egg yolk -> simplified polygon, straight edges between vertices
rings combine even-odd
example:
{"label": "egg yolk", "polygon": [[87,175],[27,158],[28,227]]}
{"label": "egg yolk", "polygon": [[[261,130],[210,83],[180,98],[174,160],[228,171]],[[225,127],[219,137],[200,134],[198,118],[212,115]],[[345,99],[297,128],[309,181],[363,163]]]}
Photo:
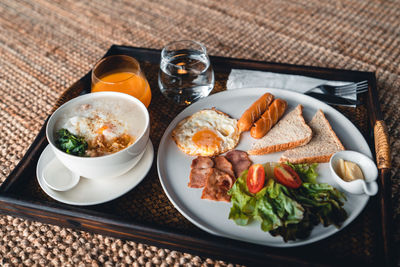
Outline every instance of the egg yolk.
{"label": "egg yolk", "polygon": [[104,134],[105,129],[106,130],[110,130],[112,131],[115,127],[112,123],[108,123],[106,124],[105,124],[101,127],[97,129],[96,133],[100,135]]}
{"label": "egg yolk", "polygon": [[205,148],[214,149],[218,148],[222,140],[216,133],[208,129],[204,129],[197,132],[192,136],[192,140],[193,142],[196,146]]}
{"label": "egg yolk", "polygon": [[107,125],[103,125],[102,127],[97,130],[97,133],[101,135],[102,133],[103,135],[104,130],[108,129],[109,127]]}

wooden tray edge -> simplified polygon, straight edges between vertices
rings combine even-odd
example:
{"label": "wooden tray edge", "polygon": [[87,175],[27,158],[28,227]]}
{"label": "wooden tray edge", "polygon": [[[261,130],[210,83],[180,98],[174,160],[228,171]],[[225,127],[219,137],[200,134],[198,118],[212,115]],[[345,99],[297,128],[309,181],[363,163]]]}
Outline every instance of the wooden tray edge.
{"label": "wooden tray edge", "polygon": [[[349,76],[363,77],[367,77],[371,82],[367,108],[370,116],[370,123],[373,128],[377,120],[382,120],[382,116],[377,96],[375,74],[371,72],[365,72],[314,67],[275,63],[241,59],[237,59],[211,56],[213,62],[220,62],[228,60],[228,62],[235,62],[236,67],[241,67],[245,68],[245,63],[253,63],[254,68],[249,69],[265,69],[269,67],[265,64],[272,66],[280,66],[281,69],[287,68],[291,70],[298,68],[304,67],[308,68],[318,74],[325,73],[332,71],[341,71],[344,73],[349,73]],[[393,255],[391,250],[392,240],[392,228],[391,205],[390,197],[391,193],[390,182],[390,173],[388,168],[378,170],[380,171],[380,193],[382,224],[382,232],[383,254],[387,265],[392,265],[393,259]],[[11,197],[3,199],[2,194],[6,195],[7,191],[11,188],[18,177],[29,160],[31,155],[38,153],[37,150],[45,140],[45,138],[39,138],[45,128],[43,127],[26,153],[20,162],[6,179],[0,188],[0,202],[11,204],[13,200],[22,206],[29,202],[19,202]],[[66,98],[66,94],[78,86],[83,79],[90,79],[90,72],[89,72],[65,91],[63,95],[59,98],[54,109],[64,102]],[[158,53],[160,50],[113,45],[107,52],[107,54],[114,49],[122,48],[123,49],[137,49],[143,51],[147,51],[153,54]],[[18,208],[15,208],[13,214],[19,216],[27,218]],[[34,216],[29,218],[41,220],[44,218]],[[72,222],[68,227],[73,227],[75,226]],[[35,207],[40,209],[41,205]],[[299,259],[299,264],[303,261]],[[284,73],[289,71],[285,69]],[[257,68],[261,66],[263,68]]]}

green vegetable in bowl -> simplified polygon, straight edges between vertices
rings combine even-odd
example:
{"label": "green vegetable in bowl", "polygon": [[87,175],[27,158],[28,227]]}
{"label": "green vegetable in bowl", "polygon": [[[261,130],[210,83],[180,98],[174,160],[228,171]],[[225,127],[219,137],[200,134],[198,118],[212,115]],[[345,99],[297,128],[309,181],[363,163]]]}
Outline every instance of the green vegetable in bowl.
{"label": "green vegetable in bowl", "polygon": [[71,133],[66,129],[61,129],[57,131],[56,136],[56,140],[55,142],[57,147],[61,150],[69,154],[75,155],[78,156],[85,156],[85,152],[88,147],[87,143],[83,137],[77,136]]}

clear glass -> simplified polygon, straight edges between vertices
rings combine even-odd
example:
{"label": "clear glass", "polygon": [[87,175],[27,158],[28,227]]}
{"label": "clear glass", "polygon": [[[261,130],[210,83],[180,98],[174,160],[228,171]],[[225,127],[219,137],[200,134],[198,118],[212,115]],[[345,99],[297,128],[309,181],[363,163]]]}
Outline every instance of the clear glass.
{"label": "clear glass", "polygon": [[183,40],[170,43],[164,47],[161,53],[160,69],[158,79],[159,88],[164,96],[180,105],[188,105],[200,99],[209,95],[214,86],[214,74],[205,46],[198,42],[187,40]]}
{"label": "clear glass", "polygon": [[92,74],[92,92],[109,91],[113,91],[125,93],[133,96],[140,100],[147,108],[149,106],[152,96],[149,84],[144,74],[141,70],[139,62],[134,58],[124,55],[113,55],[115,56],[110,56],[103,59],[98,62],[93,69]]}

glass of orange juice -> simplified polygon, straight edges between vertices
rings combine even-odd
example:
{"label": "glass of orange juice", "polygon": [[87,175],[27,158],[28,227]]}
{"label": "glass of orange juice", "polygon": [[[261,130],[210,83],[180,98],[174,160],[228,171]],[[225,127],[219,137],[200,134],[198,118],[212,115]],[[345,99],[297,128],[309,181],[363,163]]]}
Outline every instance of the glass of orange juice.
{"label": "glass of orange juice", "polygon": [[139,62],[135,59],[129,56],[123,55],[115,55],[104,58],[97,63],[93,69],[92,74],[92,85],[91,92],[110,91],[122,92],[133,96],[140,100],[147,108],[149,106],[151,99],[151,91],[147,80],[141,70]]}

